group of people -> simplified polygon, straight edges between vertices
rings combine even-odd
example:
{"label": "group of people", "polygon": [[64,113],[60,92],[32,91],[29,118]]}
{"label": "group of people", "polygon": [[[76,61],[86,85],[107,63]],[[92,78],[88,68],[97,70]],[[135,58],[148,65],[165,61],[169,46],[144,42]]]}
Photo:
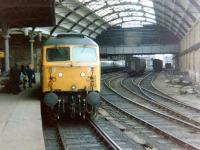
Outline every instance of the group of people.
{"label": "group of people", "polygon": [[26,89],[26,85],[28,81],[28,86],[31,87],[32,87],[32,83],[36,82],[35,81],[35,75],[32,65],[30,64],[26,66],[25,65],[21,65],[21,69],[18,65],[19,64],[15,64],[14,67],[11,68],[9,76],[9,83],[8,83],[10,87],[10,89],[13,94],[17,94],[21,91],[20,86],[20,84],[22,84],[24,89]]}

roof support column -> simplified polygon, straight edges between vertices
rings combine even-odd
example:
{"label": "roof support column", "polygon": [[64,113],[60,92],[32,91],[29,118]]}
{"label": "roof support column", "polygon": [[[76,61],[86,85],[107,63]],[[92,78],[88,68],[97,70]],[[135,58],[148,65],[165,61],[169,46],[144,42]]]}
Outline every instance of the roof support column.
{"label": "roof support column", "polygon": [[5,26],[2,28],[3,32],[2,36],[4,39],[4,44],[5,58],[5,67],[4,65],[5,69],[4,67],[6,73],[7,72],[10,70],[10,66],[9,53],[9,40],[10,36],[9,35],[9,31],[8,27]]}
{"label": "roof support column", "polygon": [[34,38],[35,37],[31,35],[30,38],[29,43],[30,41],[30,62],[34,67],[34,49],[33,45],[35,41]]}

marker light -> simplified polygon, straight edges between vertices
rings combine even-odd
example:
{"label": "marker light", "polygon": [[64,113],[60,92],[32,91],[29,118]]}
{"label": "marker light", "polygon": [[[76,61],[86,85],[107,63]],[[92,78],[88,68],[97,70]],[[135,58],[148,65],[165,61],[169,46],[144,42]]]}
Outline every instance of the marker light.
{"label": "marker light", "polygon": [[82,71],[80,74],[81,77],[84,77],[85,75],[84,71],[83,73]]}
{"label": "marker light", "polygon": [[58,76],[61,77],[64,75],[62,73],[58,73]]}
{"label": "marker light", "polygon": [[74,85],[71,86],[72,91],[75,91],[76,90],[76,86]]}

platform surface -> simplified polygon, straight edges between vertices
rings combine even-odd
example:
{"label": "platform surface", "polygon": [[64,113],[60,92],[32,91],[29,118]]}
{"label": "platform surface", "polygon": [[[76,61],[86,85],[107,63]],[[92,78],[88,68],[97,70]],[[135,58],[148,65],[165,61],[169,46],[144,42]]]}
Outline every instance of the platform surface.
{"label": "platform surface", "polygon": [[40,101],[37,93],[38,91],[38,86],[34,86],[33,88],[28,88],[24,91],[17,95],[10,94],[0,93],[0,149],[3,150],[45,150],[45,146],[44,142],[41,117]]}
{"label": "platform surface", "polygon": [[159,73],[159,74],[154,82],[154,85],[159,89],[168,95],[176,99],[189,105],[197,108],[200,109],[200,98],[195,94],[186,94],[180,95],[180,88],[176,87],[175,88],[172,84],[168,83],[165,83],[165,79],[166,81],[167,79],[164,73]]}

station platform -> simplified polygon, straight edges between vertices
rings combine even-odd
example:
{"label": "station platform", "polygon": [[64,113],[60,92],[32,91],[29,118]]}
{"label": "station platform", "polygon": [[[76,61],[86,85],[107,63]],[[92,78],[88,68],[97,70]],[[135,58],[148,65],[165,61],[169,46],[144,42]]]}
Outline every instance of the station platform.
{"label": "station platform", "polygon": [[167,80],[165,73],[162,72],[160,73],[159,74],[154,82],[154,84],[155,86],[166,94],[176,99],[189,105],[197,108],[200,109],[200,99],[198,95],[196,94],[185,94],[181,95],[180,92],[180,88],[182,87],[178,87],[175,85],[173,85],[169,83],[164,82]]}
{"label": "station platform", "polygon": [[[8,94],[4,93],[0,93],[0,149],[3,150],[45,150],[45,147],[43,135],[41,115],[41,110],[39,96],[38,91],[39,93],[39,85],[37,84],[32,88],[28,88],[17,95],[13,95],[12,93]],[[0,80],[1,82],[1,77]]]}

